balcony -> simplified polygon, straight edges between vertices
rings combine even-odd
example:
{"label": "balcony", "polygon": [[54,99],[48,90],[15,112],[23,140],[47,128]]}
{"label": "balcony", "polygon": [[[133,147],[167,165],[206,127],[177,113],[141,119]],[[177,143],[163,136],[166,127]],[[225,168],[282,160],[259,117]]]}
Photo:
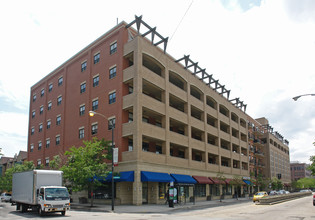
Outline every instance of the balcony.
{"label": "balcony", "polygon": [[134,78],[135,74],[135,65],[134,65],[132,66],[131,66],[123,70],[123,82],[127,82],[132,79]]}
{"label": "balcony", "polygon": [[136,132],[135,123],[133,122],[127,122],[129,123],[124,123],[122,129],[122,137],[126,137],[134,134],[133,133],[135,130]]}
{"label": "balcony", "polygon": [[190,142],[191,148],[196,149],[202,151],[206,150],[205,149],[205,143],[202,141],[197,140],[192,138]]}
{"label": "balcony", "polygon": [[141,151],[140,154],[140,160],[144,161],[142,162],[147,162],[155,164],[161,164],[165,165],[166,163],[166,155],[162,154],[157,154],[153,152],[151,152]]}
{"label": "balcony", "polygon": [[188,147],[188,137],[171,131],[170,134],[170,142],[173,143],[184,146]]}
{"label": "balcony", "polygon": [[172,84],[169,84],[169,93],[174,95],[175,96],[179,97],[181,99],[185,102],[187,102],[187,92],[186,92],[183,90]]}
{"label": "balcony", "polygon": [[142,131],[143,135],[157,139],[161,140],[165,140],[165,129],[160,127],[143,122],[142,123]]}
{"label": "balcony", "polygon": [[143,95],[143,100],[142,105],[148,109],[152,109],[156,112],[157,112],[162,115],[165,115],[165,104],[147,95]]}
{"label": "balcony", "polygon": [[143,79],[144,79],[149,82],[154,82],[154,84],[164,90],[165,90],[165,82],[164,78],[163,78],[150,70],[145,67],[143,69]]}
{"label": "balcony", "polygon": [[135,104],[136,100],[135,97],[135,93],[133,93],[123,96],[123,109],[125,109],[129,108],[133,106],[135,106],[136,102]]}

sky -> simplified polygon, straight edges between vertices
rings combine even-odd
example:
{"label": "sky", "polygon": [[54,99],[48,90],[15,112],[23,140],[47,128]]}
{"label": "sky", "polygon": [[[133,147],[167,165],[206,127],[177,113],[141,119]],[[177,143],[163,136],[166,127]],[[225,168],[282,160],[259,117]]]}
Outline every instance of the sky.
{"label": "sky", "polygon": [[0,0],[0,60],[1,66],[0,75],[0,147],[5,156],[13,156],[21,150],[27,151],[28,118],[31,86],[37,82],[90,43],[122,21],[130,22],[142,14],[144,21],[152,27],[157,27],[157,31],[164,37],[169,37],[167,53],[176,59],[188,55],[203,68],[229,90],[231,99],[238,97],[247,104],[246,113],[254,118],[267,117],[270,125],[290,142],[290,160],[309,163],[309,157],[315,154],[315,96],[305,96],[295,101],[291,97],[303,94],[315,93],[315,1],[309,0],[198,0],[163,0],[155,1],[139,0],[129,1],[125,0],[107,1],[94,0],[84,1],[79,0],[13,1]]}

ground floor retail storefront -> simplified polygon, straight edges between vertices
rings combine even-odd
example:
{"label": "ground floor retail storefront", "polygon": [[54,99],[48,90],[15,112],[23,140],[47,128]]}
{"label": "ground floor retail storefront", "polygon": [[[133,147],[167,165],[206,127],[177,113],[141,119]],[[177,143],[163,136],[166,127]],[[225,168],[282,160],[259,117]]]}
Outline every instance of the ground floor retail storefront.
{"label": "ground floor retail storefront", "polygon": [[115,199],[115,205],[126,204],[140,205],[145,204],[166,204],[168,201],[168,195],[170,184],[173,185],[175,190],[174,203],[198,202],[199,201],[224,199],[236,197],[246,197],[252,190],[252,184],[247,180],[242,181],[242,184],[234,185],[232,179],[227,178],[221,179],[208,176],[190,175],[175,173],[154,172],[150,171],[141,170],[139,171],[120,171],[118,176],[114,176],[114,193],[116,194],[112,195],[111,175],[107,176],[103,181],[101,186],[95,188],[92,192],[82,192],[73,194],[73,202],[89,202],[92,196],[94,197],[94,204],[110,204],[113,195]]}

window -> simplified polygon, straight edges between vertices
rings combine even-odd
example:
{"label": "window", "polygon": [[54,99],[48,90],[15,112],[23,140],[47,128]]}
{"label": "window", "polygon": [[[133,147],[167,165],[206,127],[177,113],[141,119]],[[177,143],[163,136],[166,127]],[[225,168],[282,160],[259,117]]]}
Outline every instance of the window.
{"label": "window", "polygon": [[38,159],[37,162],[37,167],[40,167],[41,165],[41,159]]}
{"label": "window", "polygon": [[158,145],[156,145],[156,154],[162,154],[162,147]]}
{"label": "window", "polygon": [[48,102],[48,106],[47,108],[49,111],[52,107],[52,102]]}
{"label": "window", "polygon": [[110,45],[110,54],[112,54],[116,52],[117,50],[117,42],[116,42]]}
{"label": "window", "polygon": [[93,101],[92,104],[92,109],[93,111],[98,109],[98,99],[97,99]]}
{"label": "window", "polygon": [[36,117],[35,116],[35,110],[33,110],[32,113],[32,118]]}
{"label": "window", "polygon": [[143,142],[142,145],[142,151],[146,151],[146,153],[149,149],[149,144],[145,142]]}
{"label": "window", "polygon": [[41,124],[39,124],[39,132],[42,132],[43,128],[43,125]]}
{"label": "window", "polygon": [[63,83],[63,77],[60,77],[58,80],[58,86],[61,86]]}
{"label": "window", "polygon": [[81,84],[80,87],[80,93],[84,93],[86,90],[86,83],[85,82]]}
{"label": "window", "polygon": [[98,54],[94,55],[94,64],[98,63],[100,60],[100,53],[96,53]]}
{"label": "window", "polygon": [[33,152],[34,148],[34,145],[32,143],[30,146],[30,152]]}
{"label": "window", "polygon": [[133,87],[129,85],[128,90],[128,94],[132,94],[133,92]]}
{"label": "window", "polygon": [[49,148],[50,146],[50,139],[47,139],[46,142],[46,148]]}
{"label": "window", "polygon": [[133,114],[134,113],[130,112],[128,114],[128,122],[132,122],[133,120]]}
{"label": "window", "polygon": [[38,142],[38,150],[41,150],[42,146],[42,142],[40,142],[42,141]]}
{"label": "window", "polygon": [[59,96],[57,99],[57,104],[58,106],[61,105],[62,100],[62,96]]}
{"label": "window", "polygon": [[115,118],[112,118],[108,120],[108,130],[112,130],[110,129],[115,128]]}
{"label": "window", "polygon": [[99,85],[99,76],[98,75],[94,77],[93,80],[93,87],[95,87]]}
{"label": "window", "polygon": [[56,145],[59,145],[60,143],[60,135],[57,135],[56,138]]}
{"label": "window", "polygon": [[91,130],[91,134],[93,135],[97,134],[98,130],[98,124],[96,123],[97,124],[93,124]]}
{"label": "window", "polygon": [[35,128],[33,126],[31,129],[31,135],[33,135],[35,131]]}
{"label": "window", "polygon": [[133,139],[128,139],[128,151],[133,151]]}
{"label": "window", "polygon": [[116,92],[113,92],[109,94],[109,104],[115,103],[116,99]]}
{"label": "window", "polygon": [[37,101],[36,100],[36,94],[34,94],[33,97],[33,102]]}
{"label": "window", "polygon": [[86,70],[87,66],[87,62],[86,61],[82,63],[81,66],[81,72],[84,72]]}
{"label": "window", "polygon": [[206,197],[206,185],[204,184],[196,184],[195,187],[195,193],[196,197]]}
{"label": "window", "polygon": [[81,105],[79,111],[79,115],[81,116],[85,114],[85,105]]}
{"label": "window", "polygon": [[48,120],[47,123],[47,128],[48,130],[51,126],[51,120]]}
{"label": "window", "polygon": [[56,119],[56,125],[60,125],[61,123],[61,116],[59,114]]}
{"label": "window", "polygon": [[48,167],[49,165],[49,158],[46,158],[45,161],[45,166]]}
{"label": "window", "polygon": [[113,67],[109,70],[109,78],[111,79],[115,77],[116,75],[116,67],[117,66]]}
{"label": "window", "polygon": [[49,84],[49,92],[51,92],[53,88],[53,84],[51,84],[53,83]]}
{"label": "window", "polygon": [[45,90],[43,88],[41,91],[41,97],[45,95],[44,94]]}
{"label": "window", "polygon": [[83,139],[84,137],[84,128],[80,128],[79,131],[79,139]]}
{"label": "window", "polygon": [[44,107],[42,105],[40,108],[40,115],[43,114]]}

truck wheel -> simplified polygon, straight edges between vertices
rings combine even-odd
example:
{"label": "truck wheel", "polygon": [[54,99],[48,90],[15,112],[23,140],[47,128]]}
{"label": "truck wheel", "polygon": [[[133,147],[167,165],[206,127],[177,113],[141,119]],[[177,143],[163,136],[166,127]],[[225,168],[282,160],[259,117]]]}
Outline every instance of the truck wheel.
{"label": "truck wheel", "polygon": [[16,205],[16,210],[19,211],[20,209],[20,204],[18,202]]}
{"label": "truck wheel", "polygon": [[40,216],[44,216],[45,215],[45,211],[42,210],[40,206],[39,208],[39,214]]}
{"label": "truck wheel", "polygon": [[66,211],[61,211],[61,215],[64,216],[65,216]]}
{"label": "truck wheel", "polygon": [[27,211],[27,206],[23,204],[22,205],[22,211],[23,213]]}

